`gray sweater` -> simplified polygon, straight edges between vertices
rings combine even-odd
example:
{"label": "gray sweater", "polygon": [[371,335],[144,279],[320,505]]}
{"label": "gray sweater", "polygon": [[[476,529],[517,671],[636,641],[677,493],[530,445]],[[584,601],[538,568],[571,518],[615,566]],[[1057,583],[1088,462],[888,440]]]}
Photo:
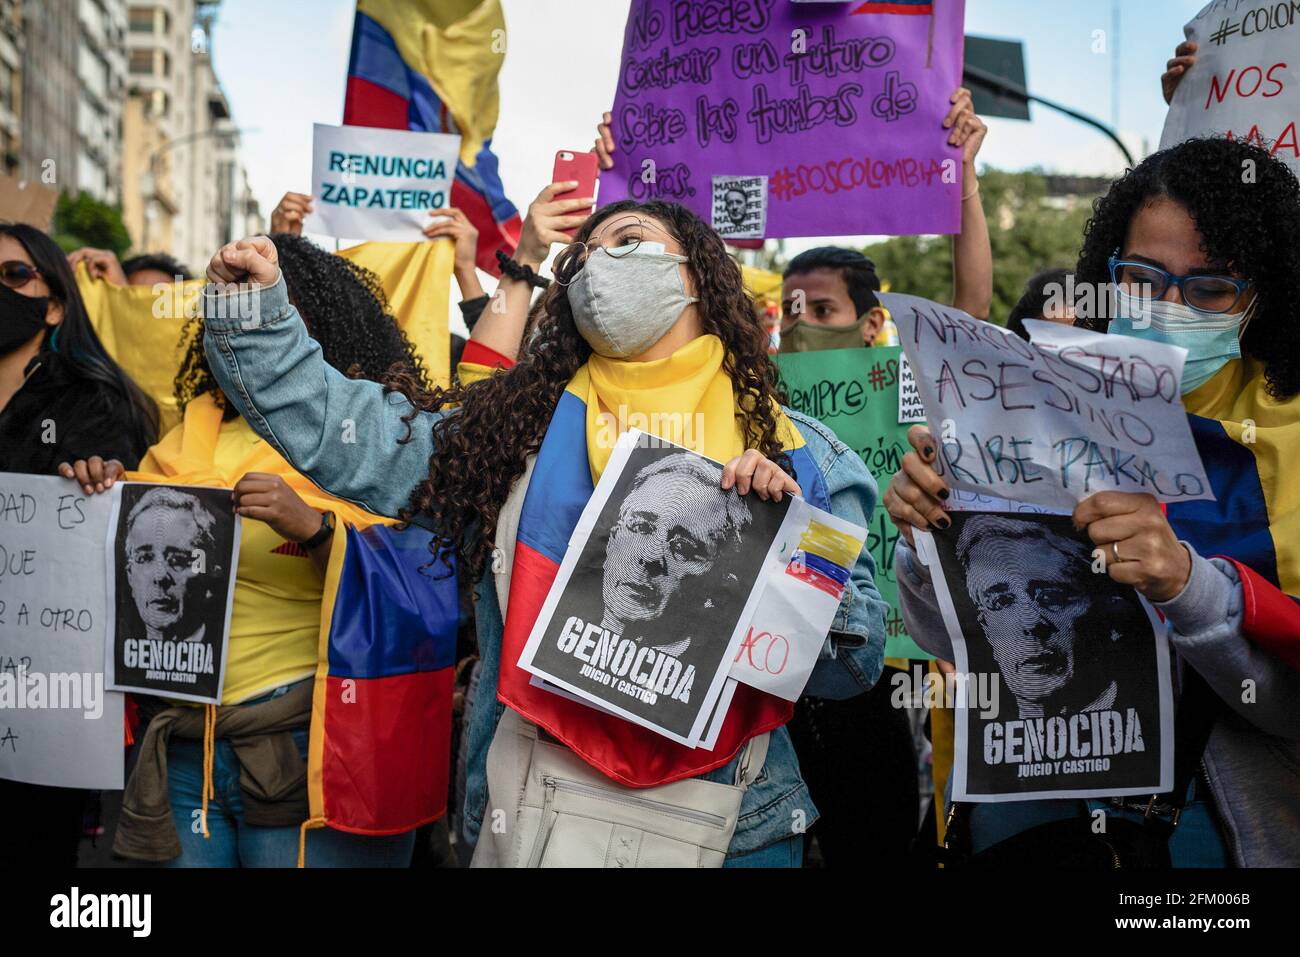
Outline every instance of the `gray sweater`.
{"label": "gray sweater", "polygon": [[[1181,593],[1166,603],[1153,603],[1168,619],[1177,672],[1189,666],[1195,669],[1227,705],[1217,720],[1204,755],[1205,770],[1232,859],[1238,866],[1300,866],[1300,673],[1254,645],[1242,633],[1244,606],[1240,580],[1231,562],[1200,557],[1189,547],[1193,561],[1191,577]],[[911,636],[926,651],[950,662],[954,654],[928,571],[901,536],[894,559],[902,617]]]}

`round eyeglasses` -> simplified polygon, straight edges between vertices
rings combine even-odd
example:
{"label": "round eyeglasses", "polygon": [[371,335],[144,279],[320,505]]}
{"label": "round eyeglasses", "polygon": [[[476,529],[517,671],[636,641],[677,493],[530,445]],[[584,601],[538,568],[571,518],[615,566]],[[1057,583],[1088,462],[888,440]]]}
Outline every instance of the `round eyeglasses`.
{"label": "round eyeglasses", "polygon": [[[636,252],[642,243],[648,241],[658,241],[655,236],[671,238],[664,229],[638,217],[616,217],[591,236],[587,242],[578,241],[566,246],[556,257],[552,271],[555,281],[563,287],[573,282],[591,254],[597,250],[618,260]],[[597,242],[603,236],[609,236],[609,243]]]}

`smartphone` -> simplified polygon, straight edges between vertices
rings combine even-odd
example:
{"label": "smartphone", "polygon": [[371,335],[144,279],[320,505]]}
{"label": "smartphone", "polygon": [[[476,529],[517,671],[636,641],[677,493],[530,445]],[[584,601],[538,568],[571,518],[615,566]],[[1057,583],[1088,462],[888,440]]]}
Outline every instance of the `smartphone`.
{"label": "smartphone", "polygon": [[[596,153],[561,150],[556,153],[551,182],[570,181],[577,181],[579,185],[573,190],[566,193],[557,194],[556,199],[570,197],[596,196],[598,181],[598,158]],[[587,216],[593,211],[592,206],[582,210],[576,210],[569,214]],[[571,237],[576,233],[576,228],[562,232]]]}

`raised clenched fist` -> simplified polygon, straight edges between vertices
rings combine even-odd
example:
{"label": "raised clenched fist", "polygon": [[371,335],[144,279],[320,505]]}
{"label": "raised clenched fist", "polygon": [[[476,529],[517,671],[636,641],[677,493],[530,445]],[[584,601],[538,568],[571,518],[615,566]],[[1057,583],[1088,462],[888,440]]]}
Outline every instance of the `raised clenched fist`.
{"label": "raised clenched fist", "polygon": [[277,249],[267,236],[255,236],[224,245],[213,257],[208,266],[207,276],[210,281],[216,283],[240,283],[249,282],[265,285],[273,284],[279,276]]}

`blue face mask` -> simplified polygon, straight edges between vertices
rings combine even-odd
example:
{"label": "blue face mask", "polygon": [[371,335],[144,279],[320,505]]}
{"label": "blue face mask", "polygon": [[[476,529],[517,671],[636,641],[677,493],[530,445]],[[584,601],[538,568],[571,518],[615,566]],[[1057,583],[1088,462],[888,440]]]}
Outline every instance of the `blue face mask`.
{"label": "blue face mask", "polygon": [[1117,314],[1110,323],[1108,332],[1183,347],[1188,353],[1183,372],[1182,393],[1187,394],[1210,379],[1230,361],[1241,357],[1240,336],[1254,311],[1257,296],[1244,311],[1230,314],[1209,314],[1200,312],[1182,303],[1140,300],[1119,289]]}

